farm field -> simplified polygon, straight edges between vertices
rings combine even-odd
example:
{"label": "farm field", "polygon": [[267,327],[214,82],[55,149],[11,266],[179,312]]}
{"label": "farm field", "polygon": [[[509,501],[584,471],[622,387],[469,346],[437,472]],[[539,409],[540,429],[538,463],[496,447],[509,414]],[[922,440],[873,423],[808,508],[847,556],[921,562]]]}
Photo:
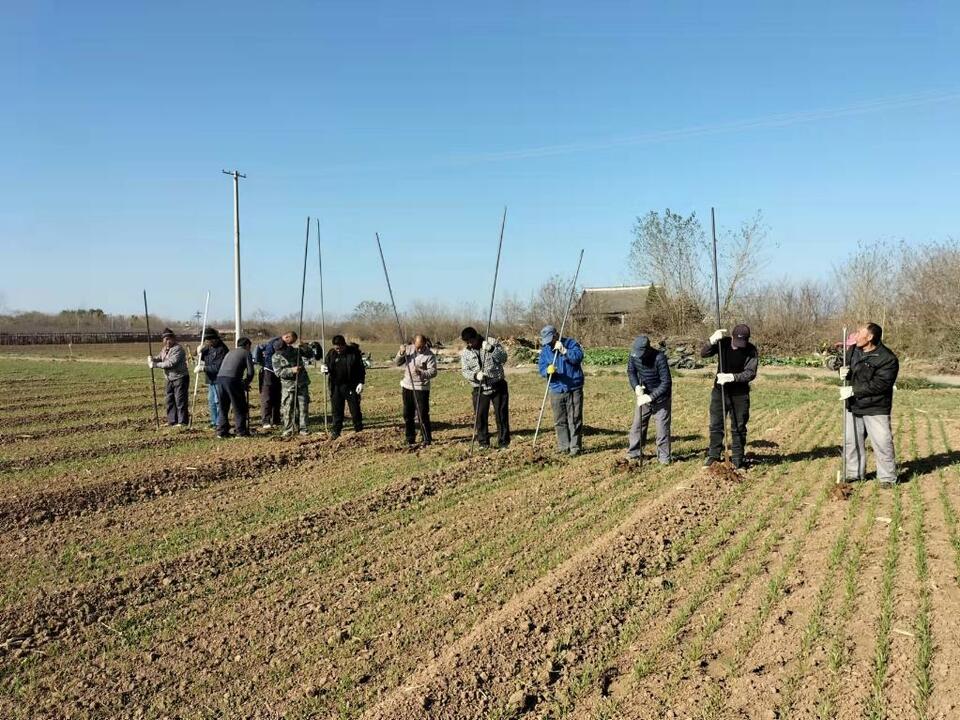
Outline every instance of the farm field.
{"label": "farm field", "polygon": [[[399,369],[372,369],[362,396],[367,430],[329,442],[322,432],[286,441],[268,433],[249,440],[216,441],[205,424],[205,408],[193,430],[155,430],[146,368],[123,361],[127,348],[86,363],[0,357],[0,718],[960,718],[960,389],[898,390],[894,422],[903,483],[891,491],[860,483],[848,499],[834,498],[840,408],[835,388],[821,378],[760,373],[752,398],[749,468],[741,481],[702,470],[709,378],[685,374],[674,383],[674,464],[633,466],[622,461],[634,401],[620,368],[589,375],[585,402],[586,452],[577,458],[555,456],[550,427],[533,454],[530,444],[544,386],[531,371],[510,375],[513,445],[507,450],[470,451],[471,415],[468,389],[456,370],[443,369],[431,394],[435,445],[408,452],[399,423]],[[312,386],[314,414],[321,408],[319,375]]]}

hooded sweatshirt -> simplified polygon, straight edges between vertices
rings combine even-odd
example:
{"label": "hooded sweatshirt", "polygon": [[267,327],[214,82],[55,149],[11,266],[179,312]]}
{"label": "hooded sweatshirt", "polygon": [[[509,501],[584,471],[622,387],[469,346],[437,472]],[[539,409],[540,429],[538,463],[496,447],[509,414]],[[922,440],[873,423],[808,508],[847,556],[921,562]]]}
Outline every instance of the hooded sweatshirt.
{"label": "hooded sweatshirt", "polygon": [[[404,354],[399,352],[395,358],[396,366],[405,366],[401,381],[401,387],[410,390],[422,391],[429,390],[431,379],[437,376],[438,370],[436,356],[428,346],[418,352],[413,345],[408,345]],[[411,385],[411,374],[414,380]]]}
{"label": "hooded sweatshirt", "polygon": [[672,381],[666,357],[664,353],[651,347],[647,336],[640,336],[634,341],[627,365],[628,382],[634,391],[638,384],[642,383],[645,393],[655,402],[671,395]]}
{"label": "hooded sweatshirt", "polygon": [[560,338],[567,351],[565,355],[555,351],[552,344],[542,346],[539,358],[539,371],[542,377],[548,377],[548,366],[553,362],[556,372],[550,377],[549,388],[550,392],[562,394],[584,387],[584,375],[581,367],[584,355],[582,348],[577,341],[571,338]]}

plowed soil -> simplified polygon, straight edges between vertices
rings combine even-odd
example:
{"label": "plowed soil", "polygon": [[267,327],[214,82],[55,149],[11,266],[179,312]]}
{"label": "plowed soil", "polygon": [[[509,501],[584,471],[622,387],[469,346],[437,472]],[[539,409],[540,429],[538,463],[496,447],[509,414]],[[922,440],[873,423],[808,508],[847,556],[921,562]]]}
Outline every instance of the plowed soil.
{"label": "plowed soil", "polygon": [[[705,377],[678,378],[675,385],[672,465],[658,465],[650,442],[643,464],[624,458],[633,396],[620,376],[587,377],[585,451],[576,458],[558,454],[550,425],[531,446],[543,385],[529,372],[510,376],[513,442],[508,450],[471,450],[469,392],[455,371],[442,370],[431,396],[436,442],[429,448],[407,448],[399,422],[399,371],[372,370],[362,400],[367,430],[331,441],[316,417],[311,436],[282,441],[274,430],[247,440],[213,440],[203,407],[191,430],[156,429],[146,370],[127,364],[0,360],[0,714],[2,718],[870,718],[960,718],[960,417],[955,416],[960,389],[898,391],[894,422],[903,483],[890,490],[869,481],[837,487],[839,410],[830,385],[762,374],[753,390],[747,469],[703,468],[709,388]],[[321,411],[319,380],[312,410]]]}

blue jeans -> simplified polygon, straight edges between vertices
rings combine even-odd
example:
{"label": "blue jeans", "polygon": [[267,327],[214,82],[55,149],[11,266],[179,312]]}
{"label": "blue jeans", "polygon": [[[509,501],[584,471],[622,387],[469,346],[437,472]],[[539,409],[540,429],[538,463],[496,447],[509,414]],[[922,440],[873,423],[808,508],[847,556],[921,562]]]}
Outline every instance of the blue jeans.
{"label": "blue jeans", "polygon": [[219,400],[216,389],[216,384],[208,381],[208,402],[210,417],[210,423],[211,427],[217,427],[219,416]]}

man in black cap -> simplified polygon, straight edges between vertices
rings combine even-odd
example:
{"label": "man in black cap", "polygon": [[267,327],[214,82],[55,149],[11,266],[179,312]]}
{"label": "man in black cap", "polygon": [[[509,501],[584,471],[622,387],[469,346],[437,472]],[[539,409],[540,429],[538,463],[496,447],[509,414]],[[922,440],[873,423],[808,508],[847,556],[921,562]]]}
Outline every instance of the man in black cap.
{"label": "man in black cap", "polygon": [[215,328],[206,328],[203,335],[201,344],[198,348],[198,363],[195,370],[198,382],[200,373],[204,373],[206,377],[208,390],[208,404],[210,415],[210,425],[214,428],[218,427],[219,405],[219,400],[217,388],[217,377],[220,366],[228,351],[219,334]]}
{"label": "man in black cap", "polygon": [[175,334],[169,328],[165,328],[161,334],[163,344],[160,355],[156,357],[148,356],[148,367],[162,369],[166,379],[165,394],[168,425],[174,427],[185,426],[189,424],[189,374],[186,353],[177,341]]}
{"label": "man in black cap", "polygon": [[319,370],[328,378],[331,404],[332,423],[330,438],[335,439],[340,436],[344,422],[344,409],[348,405],[355,433],[363,430],[363,421],[361,405],[361,396],[364,388],[366,367],[359,346],[355,343],[348,344],[344,336],[337,334],[332,339],[332,348],[328,352]]}
{"label": "man in black cap", "polygon": [[758,351],[750,341],[750,328],[743,323],[733,328],[732,336],[724,329],[718,329],[701,348],[701,357],[705,358],[718,355],[718,371],[712,390],[710,408],[710,443],[704,467],[720,461],[724,443],[724,426],[723,407],[725,399],[726,411],[730,414],[731,434],[731,462],[736,469],[743,467],[747,436],[747,425],[749,418],[750,396],[750,383],[756,378],[758,367]]}
{"label": "man in black cap", "polygon": [[220,439],[229,437],[229,414],[232,405],[234,411],[236,437],[250,437],[249,424],[249,409],[247,399],[247,393],[254,377],[254,368],[250,351],[251,341],[245,337],[241,337],[238,342],[238,347],[228,352],[221,363],[215,386],[219,396],[220,413],[217,428],[217,435]]}

